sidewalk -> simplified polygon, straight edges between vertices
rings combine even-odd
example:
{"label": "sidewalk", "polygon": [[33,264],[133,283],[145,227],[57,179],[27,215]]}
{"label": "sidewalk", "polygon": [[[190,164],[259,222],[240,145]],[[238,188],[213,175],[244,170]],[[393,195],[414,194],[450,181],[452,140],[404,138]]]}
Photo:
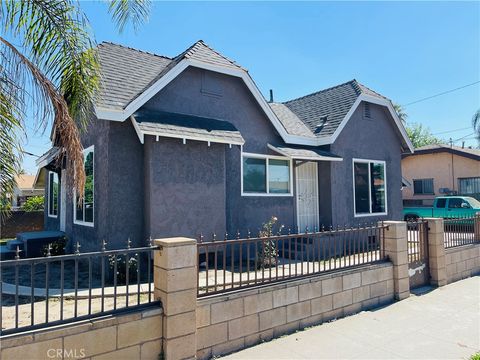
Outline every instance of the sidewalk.
{"label": "sidewalk", "polygon": [[362,313],[318,326],[232,354],[224,359],[469,359],[472,354],[480,351],[480,277],[478,276],[457,282],[418,296],[413,295],[409,298],[377,310]]}

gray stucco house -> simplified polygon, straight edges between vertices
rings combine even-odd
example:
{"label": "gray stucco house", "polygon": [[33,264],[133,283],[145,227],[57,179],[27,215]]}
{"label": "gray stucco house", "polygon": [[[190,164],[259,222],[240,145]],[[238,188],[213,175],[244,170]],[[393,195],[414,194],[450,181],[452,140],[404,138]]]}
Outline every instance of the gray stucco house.
{"label": "gray stucco house", "polygon": [[283,103],[267,102],[246,70],[200,41],[173,59],[109,43],[101,43],[99,49],[103,77],[101,95],[95,107],[95,116],[82,139],[85,150],[87,181],[84,204],[77,208],[71,180],[55,161],[58,150],[54,147],[37,161],[43,169],[46,187],[45,225],[47,230],[61,230],[85,249],[99,249],[104,238],[111,248],[125,246],[128,237],[134,245],[144,245],[146,237],[195,236],[199,234],[235,234],[239,229],[244,235],[248,228],[254,233],[274,214],[284,226],[295,228],[346,225],[402,217],[401,174],[401,154],[412,151],[412,146],[390,100],[367,88],[355,80]]}

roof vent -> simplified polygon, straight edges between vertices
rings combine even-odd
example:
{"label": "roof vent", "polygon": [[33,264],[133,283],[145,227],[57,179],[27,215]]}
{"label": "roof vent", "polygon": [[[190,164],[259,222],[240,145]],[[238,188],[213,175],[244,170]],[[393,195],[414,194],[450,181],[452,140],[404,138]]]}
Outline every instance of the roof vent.
{"label": "roof vent", "polygon": [[324,127],[324,126],[328,124],[328,116],[326,115],[320,117],[320,123],[316,125],[315,129],[315,133],[319,133]]}
{"label": "roof vent", "polygon": [[368,119],[371,119],[371,117],[370,104],[366,102],[364,104],[364,117]]}

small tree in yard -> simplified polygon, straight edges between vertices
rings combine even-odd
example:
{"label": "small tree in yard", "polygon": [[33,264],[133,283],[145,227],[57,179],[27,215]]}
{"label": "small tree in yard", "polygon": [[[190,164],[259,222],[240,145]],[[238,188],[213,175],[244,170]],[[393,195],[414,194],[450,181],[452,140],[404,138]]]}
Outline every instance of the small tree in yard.
{"label": "small tree in yard", "polygon": [[[259,233],[259,238],[268,238],[263,240],[260,248],[258,252],[258,260],[259,258],[258,267],[263,268],[271,267],[275,265],[275,260],[278,255],[278,250],[274,240],[268,239],[274,235],[274,231],[275,225],[278,220],[276,216],[272,216],[270,220],[262,225],[262,229]],[[285,225],[280,225],[278,229],[277,233],[280,234]]]}
{"label": "small tree in yard", "polygon": [[26,211],[27,212],[40,211],[44,209],[44,196],[35,196],[28,198],[24,204],[22,206],[22,210]]}

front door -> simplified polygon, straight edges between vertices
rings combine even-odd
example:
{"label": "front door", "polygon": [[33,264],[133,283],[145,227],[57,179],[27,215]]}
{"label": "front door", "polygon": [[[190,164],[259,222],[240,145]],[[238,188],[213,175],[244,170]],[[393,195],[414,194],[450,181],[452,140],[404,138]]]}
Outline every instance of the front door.
{"label": "front door", "polygon": [[65,231],[66,215],[66,171],[65,169],[61,172],[60,193],[60,223],[59,227],[60,231]]}
{"label": "front door", "polygon": [[319,215],[318,192],[318,177],[317,162],[296,162],[296,192],[297,214],[297,223],[300,232],[304,232],[308,226],[309,231],[312,231],[319,226]]}

